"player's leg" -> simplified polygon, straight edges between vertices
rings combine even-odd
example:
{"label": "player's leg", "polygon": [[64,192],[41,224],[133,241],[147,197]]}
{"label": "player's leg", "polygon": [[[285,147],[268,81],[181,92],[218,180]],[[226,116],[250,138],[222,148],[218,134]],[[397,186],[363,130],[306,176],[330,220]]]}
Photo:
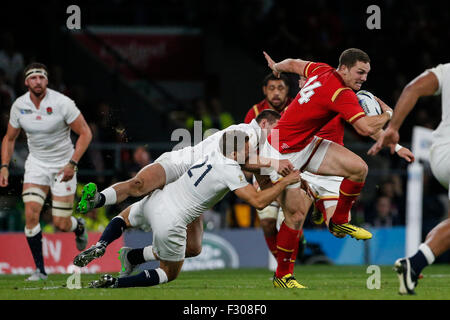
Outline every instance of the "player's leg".
{"label": "player's leg", "polygon": [[330,221],[329,227],[332,232],[341,233],[346,233],[357,239],[369,239],[373,236],[369,232],[361,228],[351,225],[347,222],[348,214],[354,202],[359,195],[364,185],[368,170],[367,164],[358,156],[344,147],[335,143],[330,143],[327,151],[317,171],[311,170],[312,172],[324,175],[329,175],[340,176],[344,178],[340,184],[339,197],[334,214]]}
{"label": "player's leg", "polygon": [[187,241],[185,257],[193,257],[198,256],[201,252],[202,248],[203,228],[203,220],[202,216],[200,216],[197,218],[187,226]]}
{"label": "player's leg", "polygon": [[131,227],[131,224],[129,220],[129,216],[132,209],[137,210],[139,203],[135,203],[124,210],[117,216],[112,219],[107,226],[103,232],[98,242],[92,246],[88,249],[83,251],[74,258],[74,265],[81,267],[83,267],[95,259],[103,256],[106,251],[107,246],[115,240],[119,238],[122,234],[126,228]]}
{"label": "player's leg", "polygon": [[83,213],[87,212],[95,208],[101,207],[105,205],[110,205],[122,202],[129,197],[139,197],[147,194],[158,188],[162,188],[166,183],[166,172],[163,166],[159,163],[153,163],[141,169],[133,178],[113,185],[98,193],[97,186],[93,183],[89,183],[83,187],[82,196],[78,205],[78,210]]}
{"label": "player's leg", "polygon": [[42,233],[39,221],[40,213],[50,187],[46,186],[29,183],[24,183],[22,196],[25,207],[25,235],[36,266],[36,271],[26,280],[34,281],[47,279],[47,277],[44,266],[44,261],[42,249]]}
{"label": "player's leg", "polygon": [[52,204],[52,211],[53,223],[55,227],[62,231],[67,232],[74,232],[77,249],[81,251],[85,249],[88,242],[88,238],[87,231],[85,227],[85,220],[81,218],[76,218],[72,216],[73,210],[74,194],[70,194],[72,195],[60,196],[53,195]]}

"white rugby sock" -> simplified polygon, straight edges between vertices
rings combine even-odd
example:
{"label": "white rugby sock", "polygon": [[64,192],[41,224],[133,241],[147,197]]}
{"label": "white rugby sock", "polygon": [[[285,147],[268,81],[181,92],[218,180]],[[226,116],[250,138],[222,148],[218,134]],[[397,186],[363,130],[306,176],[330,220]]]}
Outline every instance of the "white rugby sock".
{"label": "white rugby sock", "polygon": [[149,246],[144,247],[143,254],[143,258],[144,256],[145,261],[153,261],[157,260],[154,254],[153,253],[153,248],[151,245]]}
{"label": "white rugby sock", "polygon": [[422,252],[426,259],[429,265],[433,263],[435,261],[435,257],[432,251],[428,245],[424,243],[423,243],[419,246],[419,250]]}
{"label": "white rugby sock", "polygon": [[166,274],[161,268],[158,268],[154,270],[157,272],[157,273],[159,277],[159,283],[161,284],[166,283],[168,282],[168,278]]}
{"label": "white rugby sock", "polygon": [[104,205],[109,205],[116,204],[117,200],[117,196],[116,192],[113,187],[109,187],[99,193],[102,193],[105,197],[105,201]]}
{"label": "white rugby sock", "polygon": [[71,216],[70,219],[72,223],[70,230],[70,231],[74,231],[77,227],[78,226],[78,222],[75,217]]}

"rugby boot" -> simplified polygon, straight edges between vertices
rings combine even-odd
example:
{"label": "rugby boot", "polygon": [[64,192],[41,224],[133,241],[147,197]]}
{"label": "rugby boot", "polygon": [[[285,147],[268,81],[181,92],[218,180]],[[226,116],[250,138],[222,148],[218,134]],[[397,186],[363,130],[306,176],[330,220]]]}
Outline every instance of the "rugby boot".
{"label": "rugby boot", "polygon": [[360,227],[358,227],[349,223],[340,224],[336,224],[331,221],[329,223],[329,229],[332,233],[341,234],[347,234],[352,237],[358,240],[365,240],[370,239],[372,238],[372,234],[368,231]]}
{"label": "rugby boot", "polygon": [[83,187],[82,191],[82,195],[77,207],[77,210],[81,213],[86,213],[95,208],[98,203],[99,203],[100,197],[99,193],[98,193],[96,184],[94,183],[88,183]]}
{"label": "rugby boot", "polygon": [[299,283],[292,274],[289,273],[282,277],[283,278],[278,278],[274,275],[273,279],[273,283],[274,287],[285,288],[307,288]]}
{"label": "rugby boot", "polygon": [[92,246],[88,249],[82,252],[75,257],[73,262],[75,266],[82,267],[86,266],[88,264],[95,259],[103,256],[106,250],[106,247],[102,245],[98,244]]}

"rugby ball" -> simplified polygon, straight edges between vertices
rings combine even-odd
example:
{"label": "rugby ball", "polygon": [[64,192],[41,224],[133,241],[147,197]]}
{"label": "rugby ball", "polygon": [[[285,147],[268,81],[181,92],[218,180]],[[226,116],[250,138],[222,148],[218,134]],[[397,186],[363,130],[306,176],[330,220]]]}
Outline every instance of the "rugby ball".
{"label": "rugby ball", "polygon": [[359,90],[356,94],[360,105],[363,109],[366,114],[370,116],[379,115],[383,112],[380,105],[372,93],[369,92],[364,90]]}

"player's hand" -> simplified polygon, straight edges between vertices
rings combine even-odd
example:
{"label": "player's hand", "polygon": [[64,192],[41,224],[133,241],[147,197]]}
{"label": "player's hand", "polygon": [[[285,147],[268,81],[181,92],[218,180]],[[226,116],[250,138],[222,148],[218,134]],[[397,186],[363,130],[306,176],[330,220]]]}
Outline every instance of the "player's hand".
{"label": "player's hand", "polygon": [[272,71],[274,75],[278,78],[279,78],[281,73],[277,70],[276,69],[274,66],[276,64],[268,54],[264,51],[263,52],[264,56],[267,62],[269,67]]}
{"label": "player's hand", "polygon": [[277,162],[275,164],[275,168],[279,174],[283,176],[284,177],[286,176],[294,170],[294,167],[290,161],[286,159],[280,159],[282,160],[277,160]]}
{"label": "player's hand", "polygon": [[414,154],[407,148],[403,147],[398,151],[397,150],[397,155],[402,158],[406,160],[408,162],[414,162],[415,160]]}
{"label": "player's hand", "polygon": [[288,185],[293,184],[294,184],[301,181],[300,175],[300,171],[298,170],[294,170],[286,176],[284,177],[282,181],[285,181]]}
{"label": "player's hand", "polygon": [[58,176],[62,175],[61,182],[65,182],[71,180],[75,174],[76,170],[75,166],[71,165],[73,164],[68,163],[58,172]]}
{"label": "player's hand", "polygon": [[374,96],[374,97],[378,103],[379,103],[381,108],[383,112],[390,111],[393,113],[393,109],[391,108],[384,102],[380,99],[378,97]]}
{"label": "player's hand", "polygon": [[0,187],[4,187],[8,186],[8,183],[9,171],[7,167],[2,167],[0,171]]}
{"label": "player's hand", "polygon": [[389,146],[391,150],[392,155],[395,151],[395,145],[398,143],[399,139],[399,135],[398,131],[393,129],[389,126],[388,127],[381,135],[375,144],[369,149],[368,154],[369,155],[375,155],[384,147]]}

